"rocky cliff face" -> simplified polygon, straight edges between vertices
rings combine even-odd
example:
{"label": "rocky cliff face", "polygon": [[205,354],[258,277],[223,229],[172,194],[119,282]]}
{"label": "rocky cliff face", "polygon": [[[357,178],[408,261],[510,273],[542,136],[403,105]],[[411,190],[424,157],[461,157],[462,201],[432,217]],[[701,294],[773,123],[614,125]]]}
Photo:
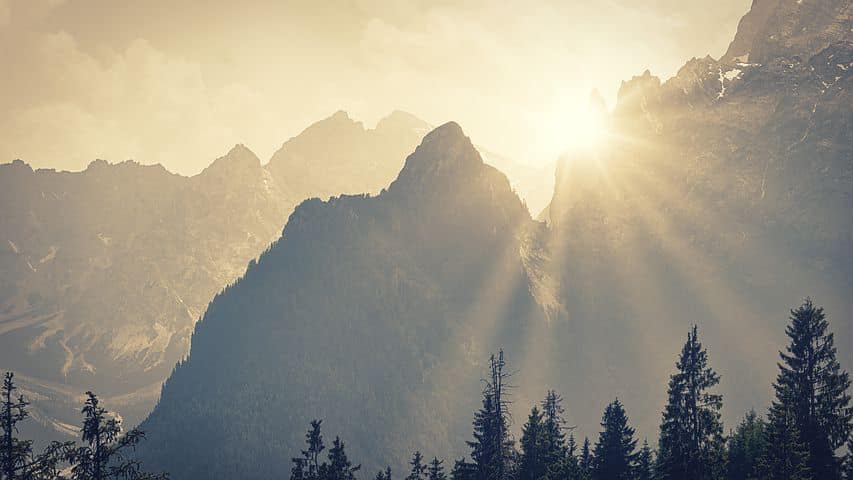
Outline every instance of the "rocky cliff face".
{"label": "rocky cliff face", "polygon": [[[777,2],[758,0],[743,21],[730,53],[746,44],[757,45],[748,58],[692,59],[673,78],[663,81],[647,73],[623,83],[614,112],[608,117],[608,140],[591,153],[564,159],[558,170],[555,194],[550,207],[553,270],[560,283],[560,324],[572,325],[575,340],[567,342],[577,353],[577,375],[583,378],[585,365],[597,365],[594,387],[565,393],[568,404],[584,406],[595,400],[595,392],[640,392],[621,395],[644,434],[654,435],[674,352],[661,346],[678,345],[690,324],[698,323],[715,367],[722,373],[728,423],[748,408],[761,408],[769,401],[787,310],[808,294],[828,308],[839,345],[853,345],[853,326],[845,314],[852,308],[848,293],[853,287],[853,264],[850,260],[853,196],[853,157],[851,153],[851,72],[853,52],[850,41],[827,42],[826,31],[836,31],[836,20],[849,33],[850,18],[836,13],[849,8],[849,2]],[[745,40],[758,23],[763,35],[789,39],[770,48],[759,38]],[[791,24],[807,26],[805,33],[789,36]],[[846,366],[853,362],[853,351],[839,349]]]}
{"label": "rocky cliff face", "polygon": [[[189,178],[172,174],[159,166],[145,166],[132,162],[113,164],[96,160],[83,172],[34,171],[21,160],[0,166],[0,309],[0,369],[14,370],[34,403],[34,413],[43,432],[36,432],[37,437],[73,432],[83,391],[91,389],[100,394],[132,424],[138,422],[155,402],[162,382],[188,350],[193,326],[214,294],[243,274],[247,264],[278,237],[289,214],[299,201],[312,196],[328,197],[331,193],[374,191],[400,170],[404,153],[415,146],[423,134],[423,122],[399,112],[383,120],[377,128],[369,131],[340,112],[289,140],[266,167],[248,148],[238,145],[199,174]],[[369,169],[358,170],[364,158],[371,158]]]}
{"label": "rocky cliff face", "polygon": [[521,319],[543,322],[545,318],[529,290],[523,250],[537,227],[503,175],[485,163],[458,125],[449,122],[428,134],[407,160],[397,179],[378,196],[345,196],[303,202],[291,216],[281,239],[249,267],[244,277],[214,300],[193,335],[192,352],[165,384],[161,401],[143,425],[151,437],[142,455],[150,465],[171,471],[175,478],[271,478],[289,470],[289,458],[303,446],[305,425],[315,416],[348,441],[348,448],[369,473],[387,462],[396,465],[416,447],[430,445],[437,454],[448,455],[462,448],[470,412],[476,405],[481,365],[495,341],[515,353],[529,338]]}
{"label": "rocky cliff face", "polygon": [[727,62],[736,61],[758,63],[765,63],[775,58],[797,56],[805,60],[830,45],[836,43],[853,40],[850,24],[853,19],[853,7],[849,1],[843,0],[754,0],[751,9],[740,21],[737,34],[723,58]]}

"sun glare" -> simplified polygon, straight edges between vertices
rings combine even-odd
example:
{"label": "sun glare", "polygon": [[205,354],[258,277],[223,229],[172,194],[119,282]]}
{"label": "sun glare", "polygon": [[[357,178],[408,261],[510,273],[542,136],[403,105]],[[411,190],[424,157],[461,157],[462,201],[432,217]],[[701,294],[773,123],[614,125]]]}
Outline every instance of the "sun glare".
{"label": "sun glare", "polygon": [[546,150],[553,152],[554,158],[567,154],[600,149],[606,142],[606,112],[587,102],[575,101],[570,108],[563,108],[554,113],[552,120],[548,122],[549,126],[543,136],[542,141],[548,144]]}
{"label": "sun glare", "polygon": [[603,141],[605,136],[604,113],[595,109],[588,105],[587,107],[576,113],[566,125],[566,150],[581,149],[590,149],[600,146]]}

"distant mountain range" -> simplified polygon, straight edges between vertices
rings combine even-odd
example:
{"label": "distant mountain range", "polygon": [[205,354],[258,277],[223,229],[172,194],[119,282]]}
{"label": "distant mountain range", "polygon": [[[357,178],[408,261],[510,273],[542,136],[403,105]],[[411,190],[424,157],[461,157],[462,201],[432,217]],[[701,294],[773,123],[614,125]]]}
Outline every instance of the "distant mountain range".
{"label": "distant mountain range", "polygon": [[[37,431],[28,433],[42,439],[75,432],[80,402],[86,389],[97,391],[133,425],[149,413],[159,395],[161,383],[189,350],[192,328],[216,293],[242,275],[248,263],[276,240],[294,207],[304,199],[350,193],[377,192],[394,180],[405,157],[430,129],[428,123],[399,110],[382,119],[372,130],[340,111],[289,139],[265,165],[247,148],[239,144],[193,178],[172,174],[159,165],[148,166],[129,161],[114,165],[98,159],[81,172],[34,170],[20,159],[0,166],[0,354],[0,369],[13,370],[32,402]],[[500,166],[518,174],[521,188],[531,193],[541,210],[554,175],[520,165],[494,154]]]}
{"label": "distant mountain range", "polygon": [[193,332],[191,353],[166,382],[158,405],[142,426],[150,435],[141,455],[150,469],[170,471],[175,479],[272,478],[286,475],[312,418],[324,418],[324,427],[346,439],[351,457],[363,463],[366,476],[388,463],[399,472],[411,450],[452,458],[462,456],[488,353],[503,346],[516,374],[513,398],[517,429],[526,409],[552,387],[564,395],[569,424],[577,425],[576,436],[595,435],[602,407],[618,395],[642,435],[654,439],[677,350],[690,325],[699,324],[713,366],[722,374],[728,426],[748,408],[764,409],[768,402],[788,310],[809,294],[828,309],[843,364],[853,365],[853,299],[853,236],[853,161],[850,138],[852,54],[849,2],[823,2],[818,10],[805,0],[754,3],[726,57],[689,60],[676,76],[663,83],[648,72],[622,84],[614,111],[607,116],[607,140],[599,148],[561,160],[546,223],[533,220],[503,174],[488,165],[456,123],[444,124],[426,135],[393,182],[379,194],[304,201],[291,216],[281,238],[246,270],[246,275],[215,298]]}

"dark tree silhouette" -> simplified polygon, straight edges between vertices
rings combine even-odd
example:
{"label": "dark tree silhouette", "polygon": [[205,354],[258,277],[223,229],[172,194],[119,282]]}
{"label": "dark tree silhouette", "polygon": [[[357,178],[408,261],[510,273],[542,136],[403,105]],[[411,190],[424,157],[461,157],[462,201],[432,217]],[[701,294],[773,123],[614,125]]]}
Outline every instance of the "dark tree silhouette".
{"label": "dark tree silhouette", "polygon": [[0,395],[2,403],[0,407],[0,428],[2,428],[2,439],[0,439],[0,480],[13,480],[18,479],[27,480],[52,479],[57,477],[58,473],[57,467],[66,452],[74,444],[71,442],[52,442],[41,454],[35,455],[32,450],[32,441],[17,439],[18,429],[18,424],[29,417],[27,409],[28,401],[21,395],[16,396],[15,392],[17,388],[14,383],[14,375],[11,371],[4,374],[4,381]]}
{"label": "dark tree silhouette", "polygon": [[666,480],[703,480],[720,478],[723,472],[725,449],[720,411],[722,407],[722,396],[709,391],[719,383],[719,377],[708,364],[707,354],[698,339],[698,328],[693,326],[676,364],[677,373],[671,376],[668,391],[668,402],[664,410],[660,431],[657,471],[659,478]]}
{"label": "dark tree silhouette", "polygon": [[543,417],[542,454],[542,461],[544,465],[544,473],[548,478],[559,479],[565,478],[569,474],[568,453],[563,429],[565,422],[562,416],[564,412],[562,405],[562,399],[554,390],[549,390],[541,404]]}
{"label": "dark tree silhouette", "polygon": [[447,476],[444,470],[443,461],[436,457],[435,456],[428,466],[428,480],[446,480]]}
{"label": "dark tree silhouette", "polygon": [[82,439],[85,445],[74,448],[67,452],[66,459],[71,465],[71,480],[102,480],[122,478],[127,479],[164,479],[169,477],[165,474],[153,474],[142,471],[140,463],[133,459],[128,458],[127,454],[134,449],[145,436],[141,430],[133,429],[122,435],[121,422],[100,405],[97,396],[91,392],[86,392],[87,399],[82,410],[84,418],[82,428]]}
{"label": "dark tree silhouette", "polygon": [[634,437],[634,429],[628,425],[628,418],[620,401],[617,399],[606,407],[601,424],[603,429],[594,449],[594,457],[592,463],[592,478],[596,480],[631,480],[636,457],[636,441]]}
{"label": "dark tree silhouette", "polygon": [[510,375],[505,370],[505,361],[502,349],[496,358],[493,354],[490,358],[490,377],[485,382],[485,387],[483,393],[483,406],[475,415],[474,424],[473,441],[467,442],[471,450],[471,456],[477,472],[477,479],[482,480],[505,480],[512,477],[514,468],[513,461],[515,456],[514,443],[509,434],[509,416],[508,409],[509,403],[507,391],[509,387],[506,381]]}
{"label": "dark tree silhouette", "polygon": [[328,463],[320,464],[319,473],[320,480],[355,480],[355,473],[362,467],[359,465],[353,465],[346,455],[344,442],[337,436],[328,452]]}
{"label": "dark tree silhouette", "polygon": [[589,439],[585,437],[578,460],[579,470],[581,479],[587,480],[591,478],[593,465],[593,456]]}
{"label": "dark tree silhouette", "polygon": [[406,478],[406,480],[426,480],[428,475],[428,469],[427,465],[423,461],[423,457],[420,451],[415,451],[410,462],[410,467],[411,465],[410,474]]}
{"label": "dark tree silhouette", "polygon": [[544,436],[543,415],[535,405],[529,414],[527,422],[523,427],[522,434],[520,441],[521,453],[521,458],[519,468],[519,480],[536,480],[544,477],[546,469],[544,454],[544,446],[545,448]]}
{"label": "dark tree silhouette", "polygon": [[840,478],[840,462],[834,451],[844,445],[851,431],[853,411],[850,407],[850,397],[847,391],[850,384],[848,373],[842,370],[837,360],[833,334],[828,329],[829,325],[822,307],[816,307],[808,297],[801,306],[791,311],[790,324],[785,331],[791,342],[785,352],[780,352],[779,374],[774,385],[776,397],[770,409],[769,422],[777,433],[790,422],[788,417],[792,416],[802,444],[807,448],[809,467],[815,478],[830,480]]}
{"label": "dark tree silhouette", "polygon": [[794,416],[790,412],[786,415],[780,414],[774,415],[767,427],[767,448],[763,457],[758,461],[757,470],[757,477],[763,480],[803,480],[822,479],[823,477],[813,476],[808,463],[808,448],[800,441],[801,435],[797,428]]}
{"label": "dark tree silhouette", "polygon": [[766,423],[757,415],[755,411],[751,410],[744,417],[728,439],[727,480],[747,480],[757,478],[758,472],[757,468],[759,459],[763,457],[767,448],[766,429]]}
{"label": "dark tree silhouette", "polygon": [[653,453],[649,445],[647,440],[644,440],[643,444],[637,456],[634,478],[636,480],[653,480],[655,477],[654,462]]}
{"label": "dark tree silhouette", "polygon": [[464,458],[456,460],[450,476],[451,480],[476,480],[478,476],[477,466],[472,462],[468,462]]}
{"label": "dark tree silhouette", "polygon": [[390,467],[388,465],[384,471],[380,470],[375,476],[375,480],[391,480],[392,476],[392,471]]}

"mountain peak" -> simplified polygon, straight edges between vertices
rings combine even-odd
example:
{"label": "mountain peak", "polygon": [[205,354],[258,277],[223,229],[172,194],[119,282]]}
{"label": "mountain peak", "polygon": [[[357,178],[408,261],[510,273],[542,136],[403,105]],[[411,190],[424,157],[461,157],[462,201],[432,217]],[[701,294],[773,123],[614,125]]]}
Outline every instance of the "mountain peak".
{"label": "mountain peak", "polygon": [[849,24],[853,9],[849,0],[753,0],[750,11],[740,20],[736,34],[722,60],[726,62],[740,62],[763,63],[778,57],[800,56],[805,60],[829,45],[850,38],[851,32]]}
{"label": "mountain peak", "polygon": [[428,123],[412,114],[401,110],[395,110],[378,121],[375,130],[380,131],[398,131],[403,130],[426,131],[431,127]]}
{"label": "mountain peak", "polygon": [[237,144],[231,148],[227,154],[217,159],[201,172],[201,175],[210,174],[213,172],[220,172],[226,174],[233,174],[237,171],[252,170],[261,168],[261,163],[258,157],[249,148],[242,144]]}
{"label": "mountain peak", "polygon": [[405,164],[398,177],[388,188],[388,192],[393,194],[403,192],[406,196],[427,194],[431,198],[441,198],[440,203],[458,195],[484,195],[503,203],[508,197],[510,202],[521,204],[511,188],[506,176],[493,167],[485,164],[479,152],[457,123],[451,121],[434,129],[425,136],[419,146],[406,159]]}
{"label": "mountain peak", "polygon": [[412,179],[433,176],[457,175],[478,165],[483,165],[482,158],[470,140],[464,133],[458,123],[450,121],[434,129],[424,137],[421,143],[412,154],[407,157],[405,164],[397,180],[392,186],[401,182],[406,183]]}

